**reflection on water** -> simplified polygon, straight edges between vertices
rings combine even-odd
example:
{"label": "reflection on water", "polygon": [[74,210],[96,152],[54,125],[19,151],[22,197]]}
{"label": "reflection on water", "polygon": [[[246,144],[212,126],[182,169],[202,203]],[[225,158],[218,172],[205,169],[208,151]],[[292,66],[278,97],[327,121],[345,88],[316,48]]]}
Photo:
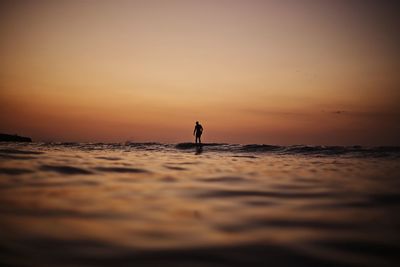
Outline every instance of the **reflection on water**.
{"label": "reflection on water", "polygon": [[400,171],[399,152],[398,148],[290,147],[216,144],[202,147],[202,151],[190,144],[164,145],[154,143],[142,144],[0,144],[0,264],[10,266],[209,266],[321,266],[397,266],[400,262],[398,229],[400,225]]}

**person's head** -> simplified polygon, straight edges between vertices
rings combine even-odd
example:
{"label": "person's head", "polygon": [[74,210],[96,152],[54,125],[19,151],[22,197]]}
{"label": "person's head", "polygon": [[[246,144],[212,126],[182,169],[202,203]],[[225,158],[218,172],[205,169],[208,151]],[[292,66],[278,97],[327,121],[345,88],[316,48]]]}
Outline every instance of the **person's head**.
{"label": "person's head", "polygon": [[200,122],[196,121],[196,125],[200,124],[198,123]]}

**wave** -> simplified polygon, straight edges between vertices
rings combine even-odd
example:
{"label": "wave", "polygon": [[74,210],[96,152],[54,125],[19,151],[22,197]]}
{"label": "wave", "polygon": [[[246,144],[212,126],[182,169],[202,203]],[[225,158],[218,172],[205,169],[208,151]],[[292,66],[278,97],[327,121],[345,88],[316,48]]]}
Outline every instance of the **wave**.
{"label": "wave", "polygon": [[[201,152],[229,152],[239,154],[263,154],[298,155],[333,156],[375,157],[400,157],[400,146],[385,146],[369,147],[356,145],[354,146],[324,146],[296,145],[284,146],[264,144],[244,144],[212,143],[203,143],[201,146]],[[188,142],[172,144],[166,144],[154,142],[146,142],[142,143],[138,142],[114,143],[73,143],[31,143],[28,148],[37,147],[43,147],[57,149],[69,149],[92,150],[119,150],[127,152],[136,150],[159,151],[175,151],[190,152],[198,150],[200,147],[194,143]],[[4,148],[0,150],[0,157],[17,156],[16,154],[26,154],[30,156],[39,156],[45,152]]]}
{"label": "wave", "polygon": [[[263,144],[245,144],[247,145],[232,144],[206,143],[201,146],[205,148],[205,151],[224,152],[249,153],[269,153],[289,155],[304,155],[337,156],[344,155],[361,157],[366,156],[379,157],[400,156],[400,147],[396,146],[362,147],[364,146],[319,146],[299,145],[283,146]],[[192,150],[198,146],[193,143],[180,143],[173,146],[179,150]]]}
{"label": "wave", "polygon": [[43,154],[43,152],[35,151],[20,150],[16,149],[0,149],[0,154],[17,154],[30,155],[34,155]]}
{"label": "wave", "polygon": [[282,147],[280,146],[271,145],[261,144],[262,145],[256,144],[250,144],[248,145],[243,145],[241,149],[240,150],[244,152],[265,152],[274,151],[278,151],[282,150]]}
{"label": "wave", "polygon": [[[175,148],[180,149],[190,149],[199,147],[199,145],[195,143],[185,142],[187,143],[179,143],[175,145]],[[200,145],[202,146],[200,147],[222,147],[228,145],[224,143],[204,143]]]}

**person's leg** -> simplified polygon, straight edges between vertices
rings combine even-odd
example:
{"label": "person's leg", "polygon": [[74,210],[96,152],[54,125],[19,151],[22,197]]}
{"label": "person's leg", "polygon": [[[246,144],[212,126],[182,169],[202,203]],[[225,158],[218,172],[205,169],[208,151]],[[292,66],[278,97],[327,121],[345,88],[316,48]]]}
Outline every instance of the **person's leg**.
{"label": "person's leg", "polygon": [[201,144],[201,135],[197,138],[199,138],[199,144]]}
{"label": "person's leg", "polygon": [[196,145],[197,143],[198,136],[196,134],[195,141]]}

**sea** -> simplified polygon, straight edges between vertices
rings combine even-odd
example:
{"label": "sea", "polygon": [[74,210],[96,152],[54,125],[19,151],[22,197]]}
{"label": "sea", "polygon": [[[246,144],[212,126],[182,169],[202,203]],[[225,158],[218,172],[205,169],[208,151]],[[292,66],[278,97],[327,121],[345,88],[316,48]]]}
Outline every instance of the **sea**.
{"label": "sea", "polygon": [[231,266],[380,266],[400,266],[400,147],[326,146],[312,146],[298,145],[290,146],[223,144],[205,144],[201,147],[188,143],[127,143],[0,143],[0,266]]}

